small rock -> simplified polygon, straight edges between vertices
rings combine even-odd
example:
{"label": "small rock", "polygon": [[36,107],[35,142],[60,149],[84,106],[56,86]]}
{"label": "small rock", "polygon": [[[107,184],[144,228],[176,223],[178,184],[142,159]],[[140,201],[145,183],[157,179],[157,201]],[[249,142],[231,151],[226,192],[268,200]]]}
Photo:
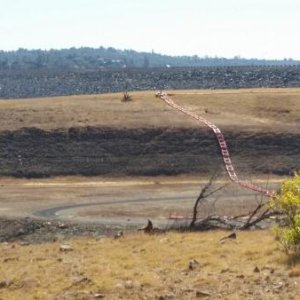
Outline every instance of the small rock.
{"label": "small rock", "polygon": [[3,261],[5,263],[11,261],[16,261],[20,259],[17,257],[7,257],[9,258],[4,258]]}
{"label": "small rock", "polygon": [[186,288],[188,289],[184,289],[185,294],[186,293],[189,293],[194,292],[194,289],[190,288]]}
{"label": "small rock", "polygon": [[175,298],[174,294],[165,294],[167,295],[162,295],[156,298],[159,300],[163,300],[174,299]]}
{"label": "small rock", "polygon": [[235,231],[233,232],[227,236],[220,239],[220,242],[223,242],[228,239],[231,240],[236,240],[237,239],[237,235]]}
{"label": "small rock", "polygon": [[221,273],[225,273],[229,271],[229,268],[224,268],[226,269],[223,269],[219,272]]}
{"label": "small rock", "polygon": [[238,275],[235,277],[242,279],[246,277],[242,274]]}
{"label": "small rock", "polygon": [[79,276],[75,278],[74,279],[74,284],[79,285],[77,284],[86,283],[90,283],[91,281],[88,277],[84,276]]}
{"label": "small rock", "polygon": [[260,272],[260,269],[256,266],[253,271],[253,272],[258,273]]}
{"label": "small rock", "polygon": [[174,280],[174,283],[177,284],[182,282],[182,279],[178,278]]}
{"label": "small rock", "polygon": [[62,223],[58,225],[58,228],[63,229],[65,229],[69,227],[67,226],[69,225]]}
{"label": "small rock", "polygon": [[125,283],[125,285],[124,285],[126,289],[132,289],[134,286],[132,281],[131,280],[127,280]]}
{"label": "small rock", "polygon": [[66,252],[73,251],[73,248],[71,246],[66,244],[62,244],[61,246],[60,244],[60,251],[62,252]]}
{"label": "small rock", "polygon": [[22,228],[21,227],[18,231],[18,235],[24,235],[25,234],[25,230]]}
{"label": "small rock", "polygon": [[119,231],[115,236],[114,234],[114,239],[120,239],[118,238],[124,237],[124,235],[123,231]]}
{"label": "small rock", "polygon": [[166,300],[169,299],[174,299],[175,298],[174,294],[168,293],[170,294],[167,294],[163,296],[165,300],[166,298]]}
{"label": "small rock", "polygon": [[274,284],[274,289],[279,290],[283,288],[284,287],[284,283],[283,282],[279,282],[276,284]]}
{"label": "small rock", "polygon": [[118,289],[120,289],[124,286],[120,283],[118,283],[114,286]]}
{"label": "small rock", "polygon": [[26,246],[30,245],[30,243],[25,241],[23,241],[18,244],[21,246]]}
{"label": "small rock", "polygon": [[0,289],[1,289],[9,287],[12,283],[12,281],[10,280],[2,280],[4,281],[0,281]]}
{"label": "small rock", "polygon": [[198,291],[200,290],[196,291],[196,297],[199,298],[210,297],[211,295],[212,294],[206,291]]}
{"label": "small rock", "polygon": [[97,299],[101,299],[105,298],[105,295],[102,293],[96,293],[95,295],[94,293],[94,298]]}
{"label": "small rock", "polygon": [[189,265],[188,266],[189,270],[193,270],[197,268],[196,267],[200,264],[199,263],[196,259],[193,259],[189,261]]}
{"label": "small rock", "polygon": [[265,266],[260,270],[269,270],[270,273],[273,274],[275,270],[275,269],[269,266]]}

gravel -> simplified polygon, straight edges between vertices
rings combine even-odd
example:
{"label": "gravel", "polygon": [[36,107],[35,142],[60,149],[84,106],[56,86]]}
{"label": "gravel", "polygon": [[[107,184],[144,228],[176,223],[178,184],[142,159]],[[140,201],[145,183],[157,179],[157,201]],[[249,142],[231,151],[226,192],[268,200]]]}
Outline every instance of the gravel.
{"label": "gravel", "polygon": [[169,68],[161,68],[145,69],[141,68],[129,69],[97,69],[86,71],[72,71],[57,69],[30,71],[22,71],[14,70],[8,71],[0,70],[0,98],[23,98],[53,96],[84,94],[93,94],[115,92],[121,92],[135,90],[139,91],[146,90],[177,89],[205,89],[248,88],[273,87],[300,87],[300,66],[242,66],[240,67],[233,67]]}

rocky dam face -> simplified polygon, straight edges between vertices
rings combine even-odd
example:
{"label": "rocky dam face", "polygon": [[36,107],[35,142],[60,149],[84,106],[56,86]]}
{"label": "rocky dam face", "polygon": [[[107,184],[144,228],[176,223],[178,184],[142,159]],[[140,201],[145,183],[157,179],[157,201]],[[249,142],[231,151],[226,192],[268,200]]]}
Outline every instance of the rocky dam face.
{"label": "rocky dam face", "polygon": [[230,67],[195,67],[155,68],[103,69],[83,70],[47,69],[27,70],[2,70],[0,67],[0,99],[19,98],[46,97],[51,96],[74,95],[93,94],[130,91],[140,91],[174,89],[225,89],[248,88],[259,88],[268,87],[272,88],[285,87],[299,87],[300,75],[300,66],[232,66]]}

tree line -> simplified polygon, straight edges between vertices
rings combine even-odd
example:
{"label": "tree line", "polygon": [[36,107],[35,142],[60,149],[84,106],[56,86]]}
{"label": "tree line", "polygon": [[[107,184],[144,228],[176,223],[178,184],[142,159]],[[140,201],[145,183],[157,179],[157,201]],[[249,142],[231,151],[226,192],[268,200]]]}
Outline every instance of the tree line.
{"label": "tree line", "polygon": [[57,49],[45,50],[29,50],[21,48],[15,51],[4,51],[0,50],[0,70],[23,70],[46,69],[68,69],[73,70],[77,69],[82,70],[91,70],[107,68],[150,68],[163,67],[167,68],[174,67],[210,67],[233,66],[258,66],[299,65],[300,61],[289,59],[279,60],[251,59],[247,59],[237,56],[232,58],[216,57],[207,57],[209,56],[199,57],[198,55],[190,56],[172,56],[159,54],[154,52],[139,52],[132,50],[121,50],[110,47],[108,48],[101,47],[97,48],[82,47],[80,48],[74,48],[55,50]]}

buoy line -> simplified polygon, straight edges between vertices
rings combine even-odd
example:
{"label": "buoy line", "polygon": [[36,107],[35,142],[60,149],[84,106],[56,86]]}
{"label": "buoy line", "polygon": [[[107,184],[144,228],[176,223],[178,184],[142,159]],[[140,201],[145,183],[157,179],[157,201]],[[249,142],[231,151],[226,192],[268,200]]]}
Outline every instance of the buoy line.
{"label": "buoy line", "polygon": [[223,134],[219,128],[214,124],[203,117],[182,107],[175,103],[172,99],[167,93],[163,92],[156,92],[156,96],[163,100],[166,104],[187,115],[195,119],[206,126],[212,130],[217,140],[219,148],[224,164],[225,168],[230,179],[231,180],[241,186],[241,187],[255,191],[265,195],[265,196],[270,197],[274,196],[274,192],[262,187],[256,185],[248,181],[240,180],[237,175],[234,168],[232,161],[230,157],[229,149],[226,142]]}

